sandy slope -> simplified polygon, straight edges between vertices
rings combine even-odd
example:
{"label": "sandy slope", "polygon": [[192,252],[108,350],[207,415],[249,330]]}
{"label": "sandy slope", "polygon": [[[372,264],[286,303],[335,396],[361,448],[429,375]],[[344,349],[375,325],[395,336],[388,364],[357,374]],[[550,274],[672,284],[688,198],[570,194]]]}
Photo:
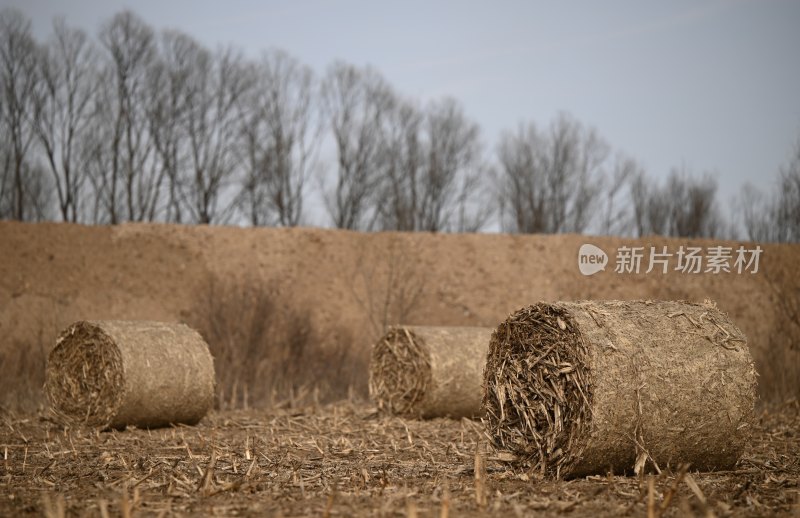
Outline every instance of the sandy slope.
{"label": "sandy slope", "polygon": [[[494,325],[520,306],[541,300],[662,298],[698,300],[713,298],[747,334],[757,355],[772,323],[771,293],[763,271],[800,261],[800,245],[764,245],[759,274],[618,274],[613,271],[614,252],[618,246],[667,246],[672,253],[687,241],[656,238],[629,240],[571,235],[476,235],[380,233],[371,234],[319,229],[246,229],[222,227],[128,224],[115,227],[0,222],[0,347],[51,342],[58,331],[74,320],[106,318],[188,320],[210,278],[274,281],[282,297],[310,307],[319,329],[341,326],[353,332],[356,347],[366,347],[374,337],[391,270],[394,276],[388,291],[396,295],[403,286],[419,287],[420,297],[405,319],[409,323],[436,325]],[[577,250],[586,241],[607,250],[612,264],[606,271],[584,278],[577,269]],[[697,246],[713,246],[718,242],[696,241]]]}

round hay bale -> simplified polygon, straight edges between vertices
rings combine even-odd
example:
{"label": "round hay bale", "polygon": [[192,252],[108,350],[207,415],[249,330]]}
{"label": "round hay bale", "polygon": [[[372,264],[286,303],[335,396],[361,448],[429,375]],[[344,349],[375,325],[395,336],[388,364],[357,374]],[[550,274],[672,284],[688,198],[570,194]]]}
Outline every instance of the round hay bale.
{"label": "round hay bale", "polygon": [[54,411],[67,420],[101,428],[124,428],[127,424],[142,427],[157,427],[175,423],[196,424],[213,405],[215,380],[213,360],[206,343],[198,333],[184,324],[137,321],[80,321],[71,325],[61,334],[49,355],[46,371],[45,391]]}
{"label": "round hay bale", "polygon": [[751,433],[756,393],[756,374],[744,334],[712,303],[633,301],[586,301],[578,302],[539,303],[519,310],[498,326],[492,335],[484,377],[484,399],[489,433],[496,447],[508,450],[546,476],[558,478],[598,474],[675,468],[684,462],[701,471],[730,469],[737,462]]}
{"label": "round hay bale", "polygon": [[391,328],[373,347],[371,356],[369,385],[370,395],[380,409],[396,414],[415,417],[473,417],[481,414],[482,375],[491,336],[492,328],[399,326]]}

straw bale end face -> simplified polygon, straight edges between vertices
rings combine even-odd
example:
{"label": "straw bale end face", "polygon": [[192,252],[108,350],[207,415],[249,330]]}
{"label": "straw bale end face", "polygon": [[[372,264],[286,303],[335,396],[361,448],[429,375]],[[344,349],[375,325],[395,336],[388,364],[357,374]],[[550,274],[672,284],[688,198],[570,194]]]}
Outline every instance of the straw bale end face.
{"label": "straw bale end face", "polygon": [[490,435],[498,448],[510,450],[549,477],[566,477],[613,471],[621,473],[662,468],[688,462],[697,470],[729,469],[736,463],[750,436],[756,392],[755,370],[744,336],[714,304],[662,301],[584,301],[538,304],[521,309],[509,317],[493,332],[484,377],[484,403]]}
{"label": "straw bale end face", "polygon": [[60,336],[49,355],[46,373],[45,391],[54,411],[67,420],[99,428],[123,428],[128,425],[155,427],[177,423],[196,424],[212,406],[215,382],[213,360],[205,342],[199,334],[184,324],[134,321],[80,321],[69,326]]}
{"label": "straw bale end face", "polygon": [[374,346],[371,354],[369,388],[371,396],[381,410],[400,415],[410,415],[419,414],[419,405],[429,390],[431,383],[431,370],[429,354],[422,346],[414,331],[406,327],[396,327],[390,329]]}

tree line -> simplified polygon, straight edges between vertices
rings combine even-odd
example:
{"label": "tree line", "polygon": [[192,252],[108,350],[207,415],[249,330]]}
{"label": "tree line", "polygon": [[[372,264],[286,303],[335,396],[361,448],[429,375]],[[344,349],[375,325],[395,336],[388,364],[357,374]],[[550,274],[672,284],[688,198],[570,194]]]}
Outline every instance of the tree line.
{"label": "tree line", "polygon": [[15,9],[0,10],[0,219],[34,221],[51,219],[94,224],[151,221],[198,224],[245,223],[255,226],[296,226],[307,222],[309,197],[321,199],[331,226],[345,229],[456,232],[477,232],[493,222],[507,232],[530,233],[586,232],[641,236],[651,234],[692,237],[743,237],[763,241],[797,241],[800,237],[800,143],[772,189],[744,186],[737,201],[743,209],[741,222],[723,218],[714,176],[675,169],[662,184],[648,176],[636,160],[614,149],[593,129],[564,113],[544,127],[531,122],[502,133],[493,150],[484,146],[479,125],[468,116],[459,101],[448,97],[423,103],[400,94],[374,69],[336,61],[320,76],[288,54],[275,49],[250,60],[233,46],[211,50],[184,32],[169,30],[158,33],[134,13],[124,10],[103,23],[96,39],[56,18],[49,40],[40,43],[32,36],[31,21]]}

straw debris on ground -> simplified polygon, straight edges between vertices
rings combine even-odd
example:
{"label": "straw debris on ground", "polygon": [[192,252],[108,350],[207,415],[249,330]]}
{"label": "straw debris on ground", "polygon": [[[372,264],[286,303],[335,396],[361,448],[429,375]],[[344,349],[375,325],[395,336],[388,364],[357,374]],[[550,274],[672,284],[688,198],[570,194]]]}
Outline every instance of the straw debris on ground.
{"label": "straw debris on ground", "polygon": [[445,419],[415,420],[377,413],[373,407],[346,403],[275,410],[213,412],[196,427],[97,432],[80,427],[69,427],[31,415],[0,414],[0,516],[40,515],[61,509],[68,516],[134,515],[317,516],[407,516],[411,507],[421,516],[501,516],[646,517],[651,499],[655,516],[675,517],[710,516],[729,517],[789,515],[797,512],[800,474],[800,405],[796,402],[761,414],[756,421],[753,444],[732,470],[703,474],[689,468],[681,479],[681,466],[652,476],[627,477],[605,474],[567,481],[540,479],[537,472],[504,462],[502,453],[488,449],[478,421]]}

